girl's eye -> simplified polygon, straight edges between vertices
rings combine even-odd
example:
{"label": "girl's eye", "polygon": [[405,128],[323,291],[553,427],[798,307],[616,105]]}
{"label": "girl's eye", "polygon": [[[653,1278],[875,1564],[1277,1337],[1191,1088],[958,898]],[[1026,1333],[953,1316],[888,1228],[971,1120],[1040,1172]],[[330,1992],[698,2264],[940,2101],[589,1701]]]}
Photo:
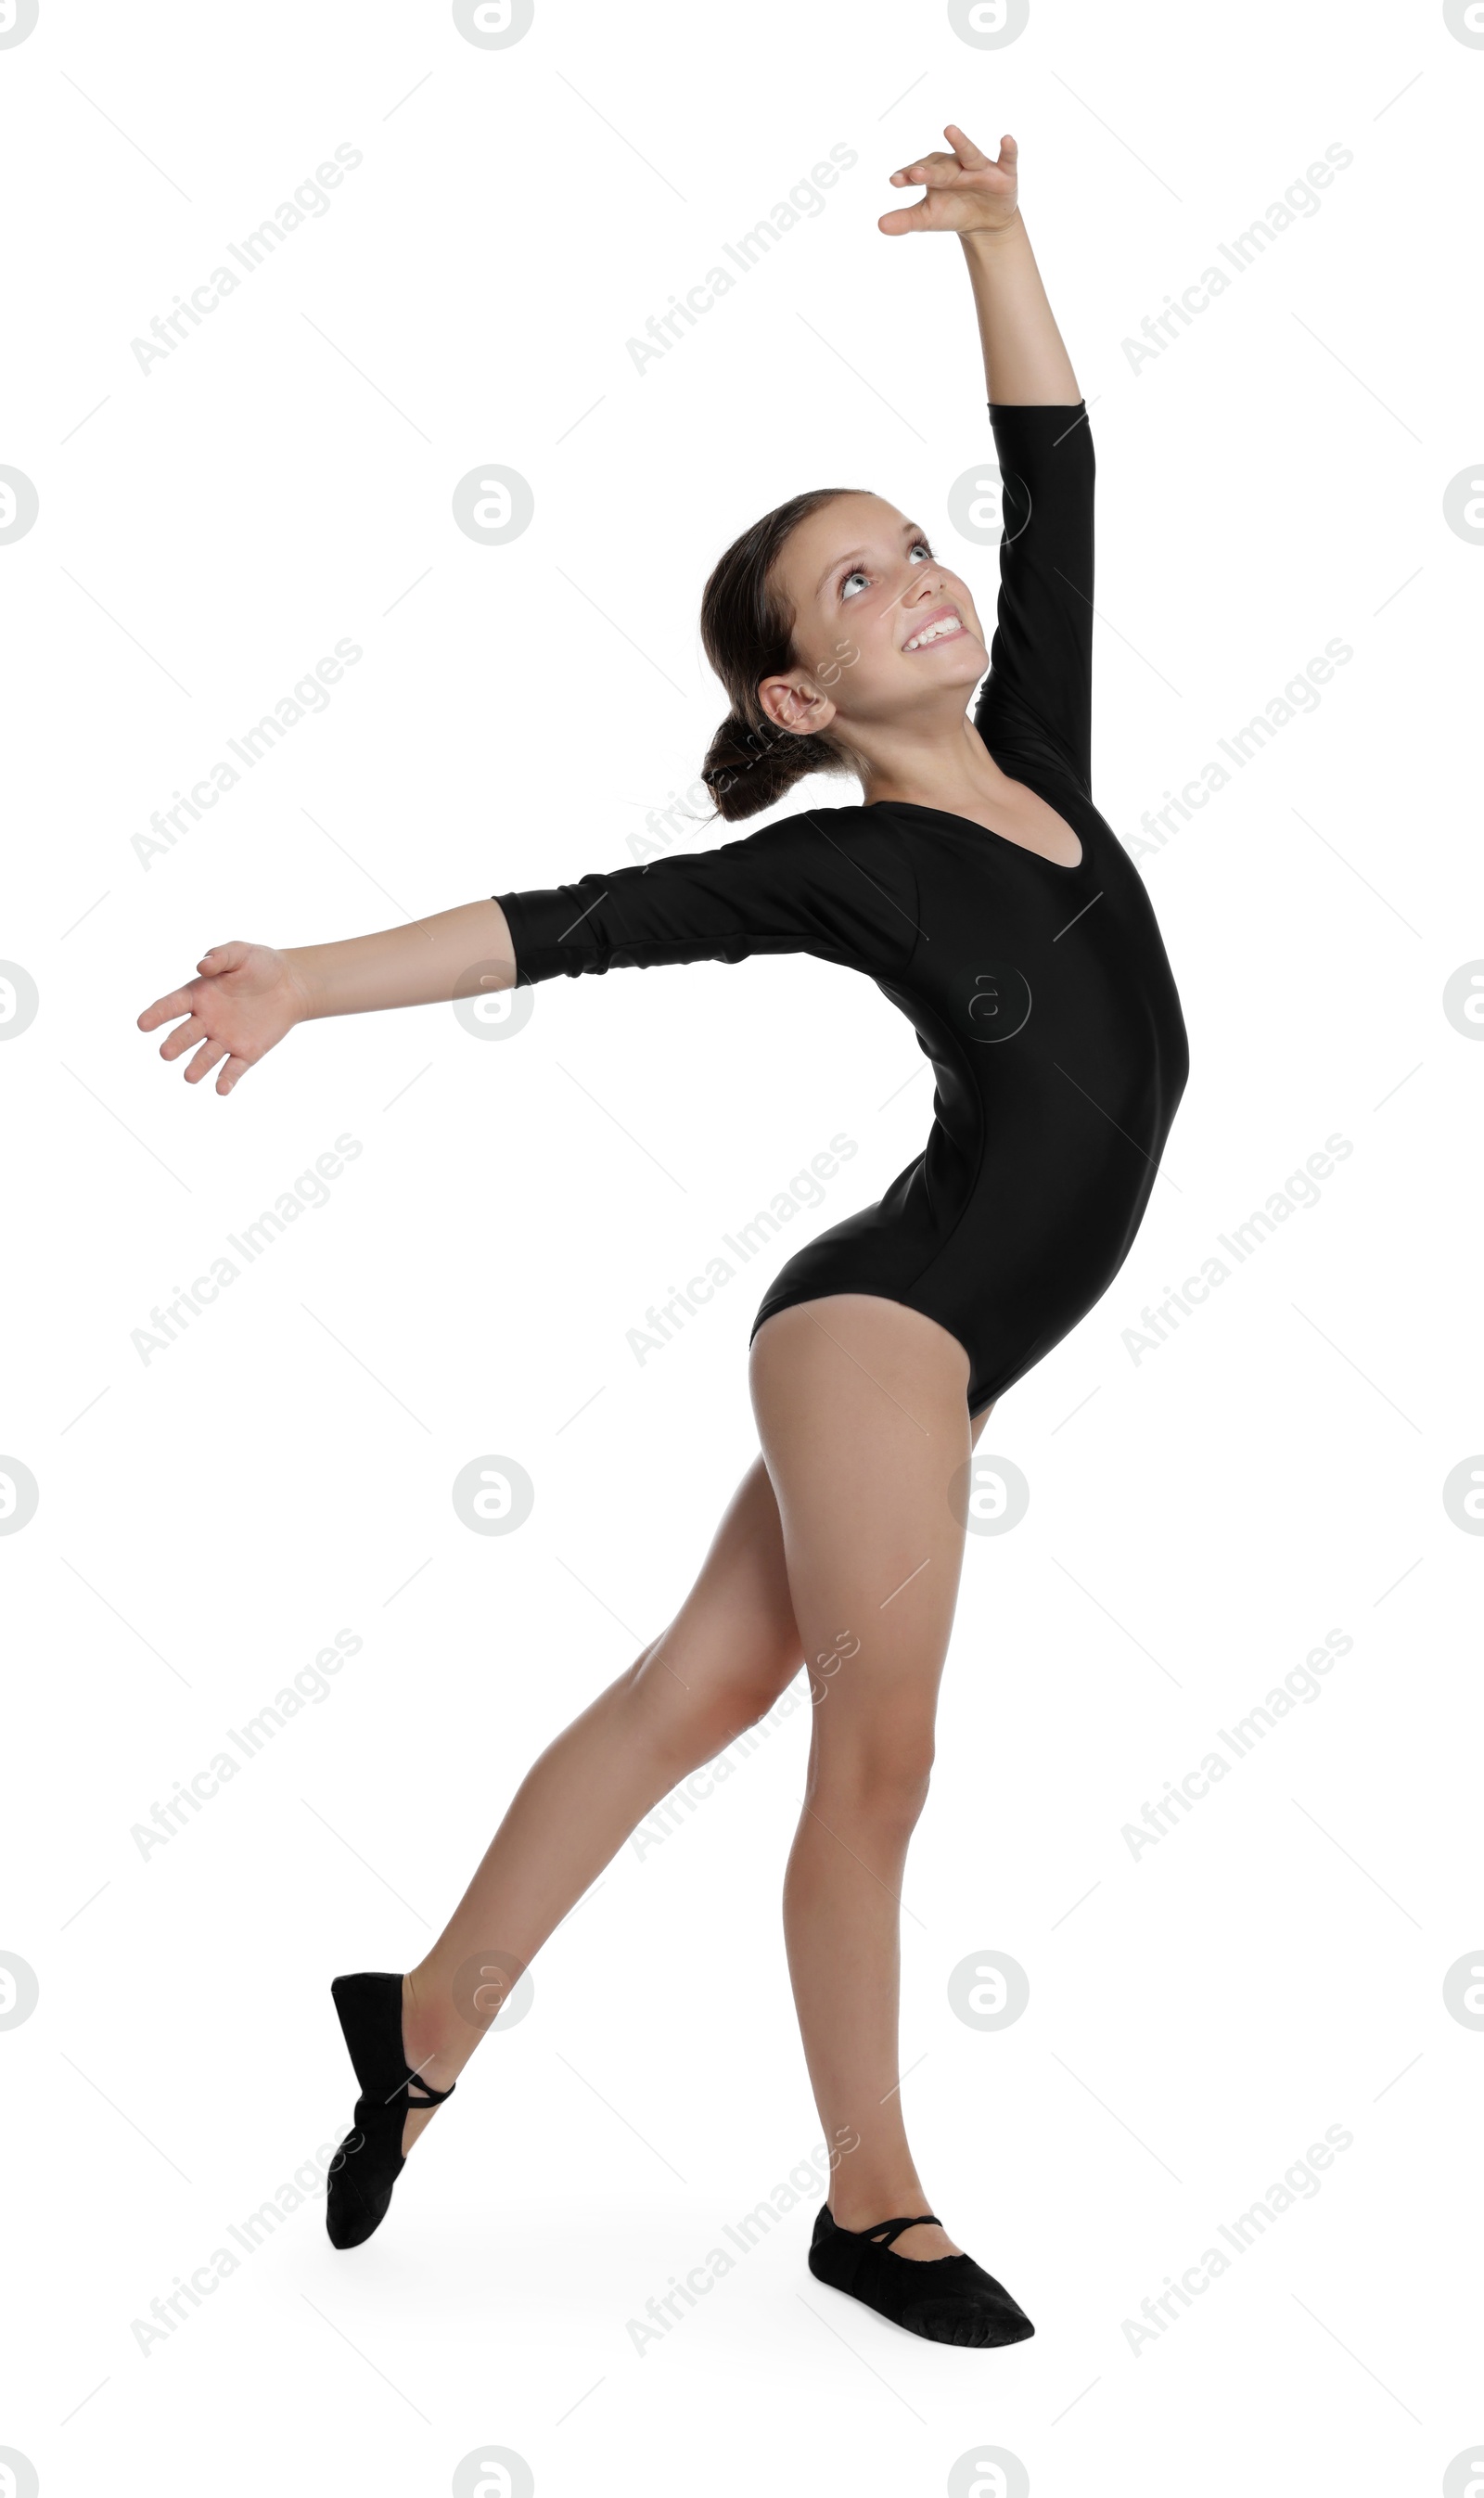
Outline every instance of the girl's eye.
{"label": "girl's eye", "polygon": [[[851,582],[856,579],[864,580],[869,577],[864,568],[856,566],[843,578],[840,585],[840,595],[846,596]],[[909,552],[913,556],[920,551],[928,560],[932,560],[932,551],[925,538],[914,542]]]}

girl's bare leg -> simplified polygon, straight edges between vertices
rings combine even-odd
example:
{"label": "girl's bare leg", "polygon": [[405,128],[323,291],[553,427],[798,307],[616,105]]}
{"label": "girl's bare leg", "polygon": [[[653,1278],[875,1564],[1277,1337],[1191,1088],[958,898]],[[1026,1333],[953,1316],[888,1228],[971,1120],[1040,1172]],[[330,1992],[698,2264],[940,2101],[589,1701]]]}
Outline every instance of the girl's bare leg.
{"label": "girl's bare leg", "polygon": [[[793,1613],[816,1695],[806,1798],[785,1883],[785,1926],[790,1967],[811,2080],[833,2167],[829,2206],[839,2226],[859,2230],[891,2217],[932,2210],[908,2148],[898,2084],[899,1899],[909,1840],[924,1801],[933,1755],[935,1707],[958,1586],[964,1535],[952,1499],[952,1481],[989,1409],[971,1427],[966,1406],[968,1359],[957,1340],[921,1313],[875,1297],[843,1294],[791,1307],[765,1321],[752,1343],[752,1390],[761,1444],[778,1502]],[[918,2226],[893,2242],[896,2254],[926,2259],[960,2251],[942,2227]]]}
{"label": "girl's bare leg", "polygon": [[[932,1711],[962,1547],[935,1514],[932,1486],[951,1475],[988,1417],[964,1425],[965,1356],[930,1320],[859,1296],[813,1303],[806,1361],[831,1355],[813,1395],[789,1389],[779,1331],[801,1332],[805,1312],[784,1312],[758,1332],[753,1387],[793,1519],[793,1561],[823,1625],[809,1649],[816,1706],[809,1799],[785,1883],[786,1931],[806,2053],[827,2139],[861,2138],[846,2173],[838,2166],[830,2206],[845,2227],[926,2205],[906,2149],[895,2087],[899,1863],[925,1786]],[[525,1777],[448,1926],[403,1982],[403,2040],[410,2065],[445,2090],[467,2064],[514,1980],[653,1805],[771,1707],[803,1661],[778,1498],[764,1457],[758,1458],[729,1503],[694,1585],[670,1626],[547,1747]],[[833,1588],[863,1592],[849,1617],[880,1617],[854,1653],[833,1616]],[[837,1723],[857,1754],[864,1698],[873,1690],[890,1702],[852,1778]],[[905,2256],[952,2251],[941,2230],[917,2228],[895,2243]],[[849,1846],[877,1866],[876,1876],[841,1882]],[[933,1590],[890,1590],[927,1556]],[[916,1748],[909,1777],[891,1757],[893,1725]],[[881,1566],[904,1537],[914,1555],[880,1587]],[[405,2117],[404,2150],[437,2111],[426,2107]],[[899,1440],[892,1444],[878,1429],[883,1405],[899,1414]],[[909,1660],[901,1693],[891,1701],[889,1656]],[[487,1970],[477,2006],[469,2002],[468,1964]],[[855,1700],[842,1711],[842,1675],[859,1666]],[[806,1494],[817,1467],[823,1502]]]}
{"label": "girl's bare leg", "polygon": [[[453,1916],[427,1955],[403,1979],[403,2042],[408,2062],[436,2088],[447,2089],[472,2054],[514,1980],[642,1818],[681,1778],[715,1755],[770,1708],[797,1672],[803,1656],[792,1616],[777,1504],[760,1456],[729,1503],[694,1587],[670,1626],[545,1749],[524,1778]],[[437,2111],[426,2107],[405,2117],[404,2150]],[[484,1972],[474,2002],[470,1968]]]}

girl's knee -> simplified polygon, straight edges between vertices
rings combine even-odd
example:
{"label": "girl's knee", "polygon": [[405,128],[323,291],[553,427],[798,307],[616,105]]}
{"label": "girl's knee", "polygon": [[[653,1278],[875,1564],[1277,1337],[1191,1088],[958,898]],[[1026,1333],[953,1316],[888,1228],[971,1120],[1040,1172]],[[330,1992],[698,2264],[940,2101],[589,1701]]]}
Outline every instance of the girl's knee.
{"label": "girl's knee", "polygon": [[760,1719],[777,1701],[801,1662],[786,1643],[757,1648],[718,1668],[661,1637],[647,1650],[631,1686],[632,1698],[658,1749],[668,1759],[689,1767],[710,1759]]}
{"label": "girl's knee", "polygon": [[917,1822],[926,1801],[935,1754],[932,1727],[927,1725],[913,1728],[886,1727],[831,1748],[818,1744],[810,1777],[811,1799],[827,1820],[832,1811],[862,1823],[910,1828]]}

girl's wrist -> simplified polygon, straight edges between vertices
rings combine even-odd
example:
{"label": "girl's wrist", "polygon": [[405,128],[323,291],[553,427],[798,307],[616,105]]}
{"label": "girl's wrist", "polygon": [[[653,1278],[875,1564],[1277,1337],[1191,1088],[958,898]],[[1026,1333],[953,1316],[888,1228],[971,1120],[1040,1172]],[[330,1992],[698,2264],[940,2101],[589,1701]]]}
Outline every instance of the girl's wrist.
{"label": "girl's wrist", "polygon": [[294,1003],[295,1022],[317,1018],[324,1010],[316,992],[309,969],[308,960],[313,948],[281,949],[285,976]]}
{"label": "girl's wrist", "polygon": [[1019,210],[1017,206],[1008,218],[996,225],[983,225],[960,231],[959,240],[967,252],[977,248],[988,254],[1024,233]]}

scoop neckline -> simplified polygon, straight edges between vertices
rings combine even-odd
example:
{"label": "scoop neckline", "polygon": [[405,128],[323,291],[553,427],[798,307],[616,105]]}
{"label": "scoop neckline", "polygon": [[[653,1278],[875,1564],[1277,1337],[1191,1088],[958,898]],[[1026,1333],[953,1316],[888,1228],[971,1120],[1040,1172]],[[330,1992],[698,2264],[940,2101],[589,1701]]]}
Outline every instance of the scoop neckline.
{"label": "scoop neckline", "polygon": [[1077,876],[1087,863],[1087,844],[1084,837],[1068,823],[1058,808],[1051,810],[1080,842],[1080,857],[1076,863],[1064,864],[980,822],[954,812],[936,809],[914,802],[894,800],[866,802],[861,812],[871,812],[881,807],[930,817],[965,827],[976,835],[1007,847],[1062,876]]}

